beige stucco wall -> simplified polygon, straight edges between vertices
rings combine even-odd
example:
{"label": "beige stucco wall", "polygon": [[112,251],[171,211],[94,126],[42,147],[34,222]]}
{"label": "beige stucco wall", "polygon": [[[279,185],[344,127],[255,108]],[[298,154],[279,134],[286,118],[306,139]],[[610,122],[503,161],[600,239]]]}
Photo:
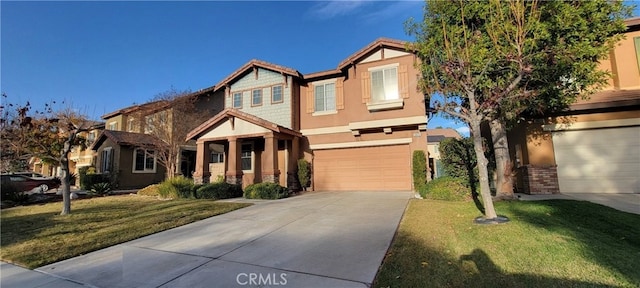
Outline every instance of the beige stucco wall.
{"label": "beige stucco wall", "polygon": [[551,134],[549,131],[544,131],[542,126],[546,124],[569,123],[575,123],[610,120],[638,118],[640,114],[639,110],[634,111],[626,111],[588,114],[554,118],[543,121],[531,121],[519,124],[509,132],[510,143],[509,142],[512,159],[515,159],[515,153],[517,153],[516,145],[519,144],[522,150],[522,165],[534,165],[539,166],[556,165]]}
{"label": "beige stucco wall", "polygon": [[620,89],[640,89],[640,68],[638,64],[638,59],[635,59],[636,54],[636,50],[633,38],[640,37],[640,31],[631,32],[625,33],[626,38],[617,43],[613,51],[609,55],[609,57],[601,62],[599,68],[603,70],[612,72],[612,78],[609,82],[609,86],[604,88],[605,90]]}
{"label": "beige stucco wall", "polygon": [[[300,112],[301,130],[335,126],[346,125],[351,122],[365,121],[386,119],[406,117],[420,115],[426,115],[423,95],[417,91],[418,77],[419,73],[414,67],[414,57],[411,55],[360,64],[352,65],[348,70],[348,77],[343,81],[344,109],[338,109],[337,113],[333,114],[318,116],[314,116],[306,110],[307,104],[307,92],[310,86],[300,86]],[[370,112],[362,99],[361,77],[360,73],[374,67],[386,65],[397,63],[408,66],[408,76],[409,98],[404,99],[404,108],[384,111]]]}

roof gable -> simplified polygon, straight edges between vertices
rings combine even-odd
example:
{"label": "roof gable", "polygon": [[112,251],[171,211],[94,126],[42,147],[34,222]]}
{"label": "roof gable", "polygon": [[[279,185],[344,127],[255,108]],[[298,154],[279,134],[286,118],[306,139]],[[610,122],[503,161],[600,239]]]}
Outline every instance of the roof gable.
{"label": "roof gable", "polygon": [[282,133],[300,137],[300,133],[247,113],[242,112],[236,109],[231,108],[227,108],[215,116],[194,129],[187,136],[187,140],[196,139],[202,137],[223,137],[256,133],[262,133],[270,131]]}
{"label": "roof gable", "polygon": [[302,74],[295,69],[255,59],[253,59],[232,73],[214,86],[214,91],[218,90],[232,83],[245,75],[254,71],[254,69],[261,68],[272,71],[280,73],[284,75],[290,75],[294,77],[302,78]]}
{"label": "roof gable", "polygon": [[388,58],[401,56],[409,54],[406,47],[406,42],[404,41],[387,38],[380,38],[351,55],[344,60],[338,65],[338,69],[343,69],[349,66],[362,61],[366,61],[368,62],[382,59],[384,53],[391,53],[383,58]]}

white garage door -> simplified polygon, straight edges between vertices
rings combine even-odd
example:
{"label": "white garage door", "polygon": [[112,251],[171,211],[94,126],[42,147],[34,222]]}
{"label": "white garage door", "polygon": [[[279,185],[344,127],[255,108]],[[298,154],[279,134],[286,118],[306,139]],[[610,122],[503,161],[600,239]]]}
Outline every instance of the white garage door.
{"label": "white garage door", "polygon": [[376,191],[385,190],[400,190],[407,191],[411,190],[411,153],[408,145],[397,145],[393,146],[369,147],[343,149],[319,150],[314,152],[314,178],[316,190],[335,191],[362,190]]}
{"label": "white garage door", "polygon": [[553,132],[554,153],[556,158],[559,187],[561,193],[640,193],[640,127],[609,128],[586,130]]}

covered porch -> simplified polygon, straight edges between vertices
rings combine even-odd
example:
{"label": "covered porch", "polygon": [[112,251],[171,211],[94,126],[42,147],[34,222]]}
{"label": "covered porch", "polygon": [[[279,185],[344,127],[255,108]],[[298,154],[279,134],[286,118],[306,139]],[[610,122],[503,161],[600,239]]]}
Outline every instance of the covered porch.
{"label": "covered porch", "polygon": [[197,144],[195,172],[193,176],[196,183],[209,183],[224,179],[227,183],[242,185],[243,188],[251,184],[265,182],[272,182],[287,187],[287,175],[294,177],[297,167],[297,161],[299,157],[300,133],[246,113],[233,109],[226,109],[189,133],[188,139],[195,139]]}

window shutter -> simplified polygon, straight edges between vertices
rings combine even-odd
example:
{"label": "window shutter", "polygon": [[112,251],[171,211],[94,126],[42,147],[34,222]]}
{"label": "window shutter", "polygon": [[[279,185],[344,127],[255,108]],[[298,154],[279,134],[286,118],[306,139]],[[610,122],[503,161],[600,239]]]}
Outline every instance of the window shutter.
{"label": "window shutter", "polygon": [[308,85],[307,89],[306,104],[306,112],[309,113],[313,113],[314,111],[314,101],[315,103],[314,94],[314,89],[313,85],[309,84]]}
{"label": "window shutter", "polygon": [[339,80],[338,78],[335,85],[336,93],[336,109],[344,109],[344,102],[343,83],[343,79],[339,78]]}
{"label": "window shutter", "polygon": [[366,103],[370,102],[371,95],[371,91],[370,76],[368,71],[363,71],[365,72],[361,72],[361,83],[362,103]]}
{"label": "window shutter", "polygon": [[409,98],[409,84],[408,69],[407,65],[400,65],[398,69],[398,83],[399,91],[401,98]]}

